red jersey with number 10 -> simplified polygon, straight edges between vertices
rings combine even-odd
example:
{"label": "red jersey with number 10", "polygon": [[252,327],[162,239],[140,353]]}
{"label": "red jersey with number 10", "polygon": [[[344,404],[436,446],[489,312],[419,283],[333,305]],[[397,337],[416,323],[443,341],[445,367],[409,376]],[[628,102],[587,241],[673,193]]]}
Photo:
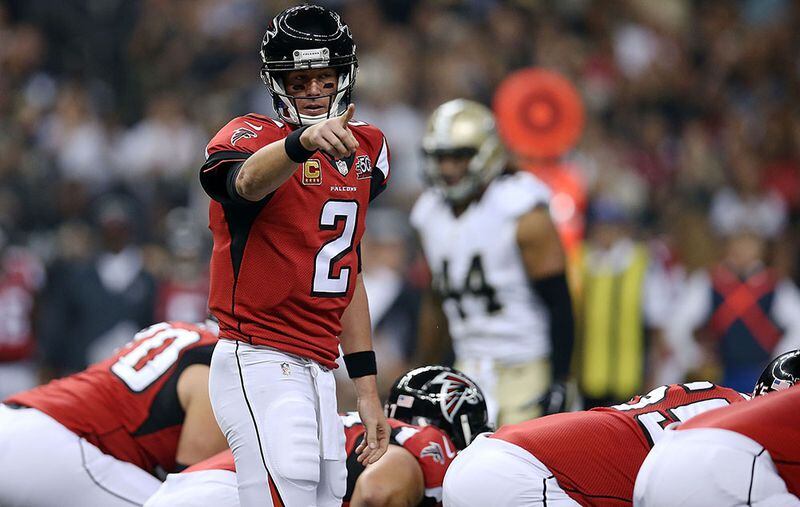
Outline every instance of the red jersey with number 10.
{"label": "red jersey with number 10", "polygon": [[210,307],[220,324],[220,337],[268,346],[317,361],[326,367],[335,368],[341,328],[340,317],[352,298],[356,277],[360,269],[359,246],[365,227],[366,212],[370,201],[384,189],[389,176],[389,152],[383,135],[377,128],[361,122],[350,122],[348,126],[359,143],[356,155],[344,160],[333,160],[319,151],[297,168],[293,175],[276,190],[258,202],[247,201],[232,192],[237,171],[247,158],[263,147],[284,138],[293,131],[289,125],[260,115],[250,114],[233,120],[220,130],[207,146],[207,159],[201,170],[200,181],[211,198],[209,220],[214,239],[211,267]]}
{"label": "red jersey with number 10", "polygon": [[156,324],[136,334],[133,340],[108,359],[91,366],[85,371],[12,396],[6,402],[34,408],[48,415],[107,454],[153,473],[158,466],[167,472],[175,470],[175,456],[185,414],[180,404],[177,393],[178,378],[184,369],[194,364],[209,365],[214,346],[217,340],[216,334],[202,326],[175,322]]}
{"label": "red jersey with number 10", "polygon": [[746,404],[740,405],[700,416],[686,424],[680,426],[678,430],[690,430],[696,428],[713,428],[729,430],[745,436],[759,443],[767,450],[779,473],[786,483],[788,490],[795,495],[800,495],[800,386],[795,386],[788,389],[758,397]]}
{"label": "red jersey with number 10", "polygon": [[628,403],[578,412],[557,414],[536,419],[519,424],[501,427],[492,437],[504,440],[523,448],[532,454],[552,472],[560,486],[569,496],[582,505],[603,506],[631,505],[636,476],[651,447],[660,439],[666,426],[672,422],[683,421],[703,412],[746,400],[744,396],[732,389],[716,386],[708,382],[694,382],[686,384],[661,386],[642,396],[633,397]]}

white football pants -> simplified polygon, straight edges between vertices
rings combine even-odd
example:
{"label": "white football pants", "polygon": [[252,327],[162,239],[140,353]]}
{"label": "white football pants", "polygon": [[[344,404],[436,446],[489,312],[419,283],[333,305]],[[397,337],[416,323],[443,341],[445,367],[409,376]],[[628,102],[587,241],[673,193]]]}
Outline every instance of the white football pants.
{"label": "white football pants", "polygon": [[169,474],[157,492],[145,503],[143,507],[239,507],[236,473],[226,470],[203,470],[194,472],[175,474]]}
{"label": "white football pants", "polygon": [[578,503],[568,496],[558,484],[551,471],[532,454],[520,447],[500,439],[488,438],[488,434],[481,434],[464,450],[459,453],[446,472],[443,487],[443,506],[448,507],[471,507],[484,506],[507,507],[535,506],[564,507],[578,507]]}
{"label": "white football pants", "polygon": [[162,485],[158,479],[136,466],[103,453],[95,446],[77,435],[44,413],[30,408],[11,408],[0,404],[0,504],[4,507],[84,507],[88,506],[121,507],[141,506]]}
{"label": "white football pants", "polygon": [[212,358],[210,376],[210,396],[216,419],[227,439],[235,459],[240,504],[244,507],[285,506],[292,507],[339,506],[346,491],[345,438],[343,426],[337,412],[334,377],[332,372],[315,362],[269,348],[220,338]]}
{"label": "white football pants", "polygon": [[638,473],[634,491],[634,505],[638,507],[680,506],[691,507],[731,507],[735,506],[778,507],[800,506],[800,500],[788,492],[783,479],[779,476],[768,452],[758,443],[747,437],[732,431],[712,428],[699,428],[681,431],[668,430],[650,452]]}

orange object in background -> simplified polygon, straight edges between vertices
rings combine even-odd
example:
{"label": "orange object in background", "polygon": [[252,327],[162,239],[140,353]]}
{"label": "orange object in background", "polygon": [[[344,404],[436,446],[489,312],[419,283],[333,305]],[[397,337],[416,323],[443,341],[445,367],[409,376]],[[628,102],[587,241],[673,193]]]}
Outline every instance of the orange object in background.
{"label": "orange object in background", "polygon": [[573,84],[564,76],[554,71],[537,68],[528,68],[514,72],[503,81],[495,92],[493,105],[498,131],[505,145],[515,156],[518,167],[531,172],[551,188],[553,195],[550,205],[551,212],[567,252],[571,256],[581,242],[584,234],[587,199],[586,185],[576,167],[559,159],[576,145],[583,130],[585,120],[583,103]]}
{"label": "orange object in background", "polygon": [[561,237],[562,242],[569,257],[575,251],[580,244],[584,236],[585,226],[585,214],[587,206],[587,194],[585,184],[582,177],[576,167],[567,163],[555,162],[549,163],[537,163],[529,161],[519,161],[520,168],[531,172],[541,180],[551,189],[552,195],[550,206],[551,215]]}
{"label": "orange object in background", "polygon": [[569,80],[557,72],[535,68],[529,68],[512,73],[500,85],[494,94],[493,107],[499,132],[507,147],[520,157],[538,159],[551,159],[558,158],[575,146],[583,130],[585,118],[583,104],[577,91]]}

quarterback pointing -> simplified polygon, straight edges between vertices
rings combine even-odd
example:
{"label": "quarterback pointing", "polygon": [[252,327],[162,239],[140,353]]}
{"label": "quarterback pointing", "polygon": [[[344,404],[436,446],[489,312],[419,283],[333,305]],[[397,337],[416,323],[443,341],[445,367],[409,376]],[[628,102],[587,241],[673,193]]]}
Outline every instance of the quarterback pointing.
{"label": "quarterback pointing", "polygon": [[[427,159],[425,174],[430,187],[417,201],[410,215],[433,277],[433,290],[423,308],[420,333],[422,362],[434,362],[440,359],[435,349],[442,343],[442,330],[447,328],[455,350],[456,366],[478,382],[486,394],[491,419],[501,424],[519,422],[544,414],[562,411],[565,404],[565,387],[574,339],[572,305],[565,275],[565,257],[560,240],[548,212],[549,190],[529,172],[509,172],[505,151],[497,135],[491,110],[477,103],[460,99],[441,104],[431,115],[422,145]],[[446,324],[436,316],[440,307],[446,316]]]}
{"label": "quarterback pointing", "polygon": [[377,394],[375,354],[372,350],[367,297],[360,272],[360,247],[368,205],[385,187],[390,173],[387,143],[380,129],[352,120],[354,107],[350,102],[357,65],[354,40],[336,12],[313,4],[288,8],[271,20],[261,45],[262,77],[270,92],[279,120],[251,113],[231,121],[207,144],[207,159],[200,172],[202,186],[212,199],[208,215],[214,243],[210,269],[211,278],[209,306],[220,323],[220,338],[211,363],[210,392],[214,413],[235,457],[240,502],[244,507],[271,505],[339,505],[346,489],[344,433],[337,411],[333,373],[341,344],[345,363],[358,393],[358,409],[366,431],[359,460],[372,464],[386,452],[390,431]]}

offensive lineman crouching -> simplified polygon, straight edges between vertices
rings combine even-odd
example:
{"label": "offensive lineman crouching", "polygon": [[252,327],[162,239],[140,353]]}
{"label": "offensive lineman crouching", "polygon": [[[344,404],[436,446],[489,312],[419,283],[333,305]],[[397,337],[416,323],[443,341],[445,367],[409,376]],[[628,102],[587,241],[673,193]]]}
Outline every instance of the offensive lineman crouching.
{"label": "offensive lineman crouching", "polygon": [[156,475],[181,470],[218,452],[227,446],[212,413],[208,393],[209,364],[216,339],[216,324],[198,325],[173,322],[156,324],[136,334],[133,340],[113,356],[79,373],[13,396],[0,405],[0,504],[4,507],[100,506],[107,507],[128,507],[141,504],[162,485]]}
{"label": "offensive lineman crouching", "polygon": [[[364,437],[364,427],[356,413],[341,416],[345,427],[348,475],[347,491],[344,497],[344,507],[389,506],[441,506],[443,477],[457,450],[465,447],[475,435],[488,429],[486,406],[480,389],[466,376],[448,367],[430,366],[415,369],[400,377],[394,386],[386,404],[386,410],[392,429],[389,450],[379,461],[366,468],[358,462],[355,450]],[[171,474],[157,493],[146,503],[144,507],[202,507],[208,505],[219,507],[238,507],[234,461],[230,451],[226,451],[178,474]]]}
{"label": "offensive lineman crouching", "polygon": [[795,350],[779,356],[766,368],[754,390],[754,395],[768,394],[743,405],[732,406],[701,415],[678,427],[676,431],[668,431],[666,437],[655,446],[644,462],[636,478],[633,504],[639,507],[670,507],[676,505],[691,507],[719,506],[730,507],[749,505],[760,507],[800,507],[800,386],[795,385],[800,379],[800,351]]}
{"label": "offensive lineman crouching", "polygon": [[[444,480],[444,503],[449,507],[483,506],[514,507],[533,504],[569,507],[580,505],[607,506],[631,505],[634,500],[634,483],[639,498],[645,460],[650,461],[649,453],[658,453],[661,441],[675,441],[674,433],[691,433],[666,429],[669,424],[688,421],[687,427],[694,425],[695,416],[709,412],[707,419],[712,415],[747,410],[749,396],[706,382],[692,382],[686,384],[661,386],[644,395],[635,397],[627,403],[584,411],[551,415],[519,424],[504,426],[490,436],[481,436],[454,460]],[[669,465],[681,461],[674,458],[661,460],[661,468],[646,474],[661,493],[649,497],[655,506],[686,505],[686,481],[677,477],[688,477],[691,467],[682,465],[670,469]],[[773,368],[776,364],[787,364],[786,357],[799,357],[800,350],[779,357],[764,370],[754,390],[756,396],[769,392],[776,385],[791,386],[799,378]],[[727,503],[712,495],[700,495],[701,502],[692,505],[745,505],[744,501]],[[697,491],[715,483],[701,480],[692,485]],[[725,463],[706,459],[706,464],[723,467]],[[755,462],[751,454],[746,470]],[[794,453],[793,446],[786,446],[789,453]],[[792,372],[800,372],[796,362]],[[672,475],[666,476],[662,470],[670,470]],[[702,459],[694,458],[694,463],[702,463]],[[694,477],[704,477],[704,473],[697,473]]]}

